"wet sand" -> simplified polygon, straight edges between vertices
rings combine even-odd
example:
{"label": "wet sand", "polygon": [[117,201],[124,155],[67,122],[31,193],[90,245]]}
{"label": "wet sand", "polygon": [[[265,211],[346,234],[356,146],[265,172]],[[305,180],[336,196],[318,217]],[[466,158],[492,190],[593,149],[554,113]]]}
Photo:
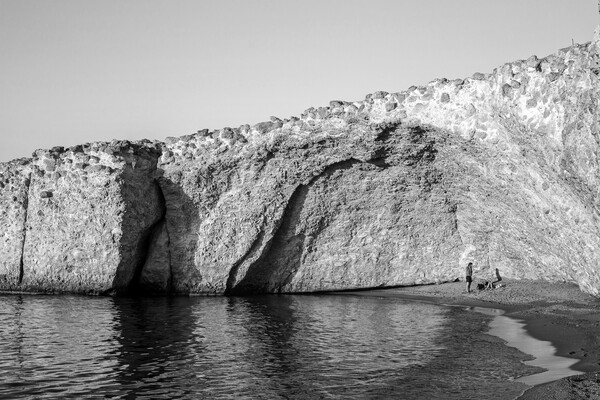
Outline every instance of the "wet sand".
{"label": "wet sand", "polygon": [[600,399],[600,321],[600,300],[589,295],[582,293],[576,285],[565,283],[552,283],[537,281],[520,281],[504,279],[500,288],[480,291],[472,285],[472,292],[467,294],[465,282],[455,282],[441,284],[365,291],[364,294],[373,294],[386,297],[397,297],[420,300],[442,304],[488,307],[504,310],[506,315],[523,321],[528,334],[537,339],[550,342],[557,350],[556,355],[579,360],[570,368],[587,374],[568,377],[552,382],[536,386],[526,391],[520,399],[572,399],[585,398]]}

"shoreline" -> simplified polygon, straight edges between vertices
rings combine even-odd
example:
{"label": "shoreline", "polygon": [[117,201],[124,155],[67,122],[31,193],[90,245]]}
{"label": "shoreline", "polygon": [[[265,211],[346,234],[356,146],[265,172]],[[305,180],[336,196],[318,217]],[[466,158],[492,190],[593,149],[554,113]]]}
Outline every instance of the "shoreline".
{"label": "shoreline", "polygon": [[[522,322],[528,335],[538,340],[550,342],[556,350],[555,355],[570,358],[577,361],[568,368],[585,373],[525,388],[516,398],[523,400],[594,398],[600,399],[600,299],[581,292],[575,284],[538,281],[503,279],[501,288],[480,291],[476,289],[467,294],[464,282],[454,282],[416,286],[314,293],[311,294],[364,296],[425,302],[438,305],[454,307],[495,309],[502,310],[503,315]],[[33,295],[38,293],[0,293],[0,295],[16,294]],[[504,382],[512,381],[511,377]]]}
{"label": "shoreline", "polygon": [[530,387],[519,399],[527,400],[546,399],[573,399],[573,393],[579,391],[600,395],[600,299],[584,293],[574,284],[566,283],[504,279],[500,288],[480,291],[472,288],[471,293],[466,293],[465,282],[456,282],[437,284],[351,292],[343,292],[357,295],[391,297],[427,302],[440,305],[494,308],[504,311],[504,315],[522,321],[526,332],[533,338],[551,343],[556,350],[555,355],[578,360],[569,368],[585,373]]}

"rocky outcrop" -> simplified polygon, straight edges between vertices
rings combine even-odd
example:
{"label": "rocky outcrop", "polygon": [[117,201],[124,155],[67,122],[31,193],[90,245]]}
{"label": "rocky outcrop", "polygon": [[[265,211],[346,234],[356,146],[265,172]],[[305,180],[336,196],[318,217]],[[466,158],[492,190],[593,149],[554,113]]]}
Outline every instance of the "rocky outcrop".
{"label": "rocky outcrop", "polygon": [[25,241],[27,216],[28,212],[28,191],[30,183],[30,173],[29,160],[23,159],[0,166],[0,225],[2,229],[3,236],[0,240],[0,289],[11,289],[19,287],[23,278],[23,248]]}
{"label": "rocky outcrop", "polygon": [[300,117],[208,131],[160,142],[113,142],[36,152],[31,160],[19,160],[0,166],[0,222],[6,227],[0,247],[0,288],[6,290],[42,290],[98,293],[129,292],[191,294],[229,294],[263,292],[304,292],[420,284],[453,280],[462,276],[465,262],[474,261],[476,277],[492,278],[495,267],[506,277],[575,282],[586,292],[600,296],[600,192],[598,95],[600,91],[598,33],[592,43],[571,46],[543,59],[531,58],[503,65],[492,73],[451,81],[443,79],[398,93],[376,92],[360,102],[332,101],[328,107],[307,109]]}
{"label": "rocky outcrop", "polygon": [[49,151],[37,151],[32,160],[4,165],[3,177],[13,175],[3,189],[2,208],[9,211],[3,215],[3,226],[10,226],[5,232],[5,243],[0,248],[5,256],[0,261],[0,270],[5,271],[3,289],[34,291],[49,291],[91,293],[100,293],[129,290],[137,271],[141,269],[147,253],[149,237],[152,227],[164,218],[164,202],[154,178],[156,169],[158,151],[150,145],[115,142],[111,144],[95,144],[65,149],[57,147]]}

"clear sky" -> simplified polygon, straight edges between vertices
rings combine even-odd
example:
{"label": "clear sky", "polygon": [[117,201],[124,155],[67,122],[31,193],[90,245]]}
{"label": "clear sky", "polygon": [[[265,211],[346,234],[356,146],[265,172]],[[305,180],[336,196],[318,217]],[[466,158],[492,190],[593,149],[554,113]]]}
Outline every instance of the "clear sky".
{"label": "clear sky", "polygon": [[489,72],[501,64],[535,54],[541,58],[571,44],[589,41],[600,18],[595,0],[159,0],[0,0],[0,162],[30,155],[34,149],[113,139],[156,139],[193,133],[202,128],[234,127],[268,120],[271,115],[283,118],[300,115],[307,107],[328,105],[330,100],[362,100],[366,94],[379,90],[398,91],[442,77],[451,79],[470,76],[473,72]]}

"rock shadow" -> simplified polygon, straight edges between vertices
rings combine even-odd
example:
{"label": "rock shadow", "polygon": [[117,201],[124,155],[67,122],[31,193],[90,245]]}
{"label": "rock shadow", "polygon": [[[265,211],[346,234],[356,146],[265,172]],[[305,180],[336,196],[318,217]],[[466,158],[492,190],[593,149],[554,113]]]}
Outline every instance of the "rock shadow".
{"label": "rock shadow", "polygon": [[184,368],[186,362],[197,346],[194,331],[196,322],[192,310],[193,302],[188,297],[138,297],[134,298],[113,298],[115,313],[115,340],[119,345],[109,359],[116,362],[114,379],[118,384],[117,390],[119,398],[160,397],[181,393],[187,388],[192,391],[189,382],[195,376],[194,371]]}
{"label": "rock shadow", "polygon": [[[157,179],[165,201],[165,228],[168,239],[167,247],[162,251],[162,257],[168,259],[169,263],[167,267],[169,271],[168,294],[189,294],[197,291],[202,281],[202,276],[194,262],[194,257],[197,251],[199,236],[199,227],[201,219],[198,207],[190,196],[184,190],[182,185],[163,175]],[[147,263],[157,260],[149,260]],[[163,255],[166,250],[167,256]]]}
{"label": "rock shadow", "polygon": [[[307,245],[307,233],[302,225],[302,213],[306,200],[311,188],[317,180],[329,178],[337,172],[349,169],[362,162],[353,158],[330,165],[324,169],[322,173],[312,178],[308,184],[301,184],[294,191],[287,204],[279,225],[270,244],[265,249],[263,253],[248,269],[245,275],[237,285],[229,289],[227,294],[237,295],[242,294],[272,292],[281,292],[283,286],[291,281],[301,266],[303,254]],[[311,227],[311,242],[323,228],[325,222],[322,215],[315,224]]]}

